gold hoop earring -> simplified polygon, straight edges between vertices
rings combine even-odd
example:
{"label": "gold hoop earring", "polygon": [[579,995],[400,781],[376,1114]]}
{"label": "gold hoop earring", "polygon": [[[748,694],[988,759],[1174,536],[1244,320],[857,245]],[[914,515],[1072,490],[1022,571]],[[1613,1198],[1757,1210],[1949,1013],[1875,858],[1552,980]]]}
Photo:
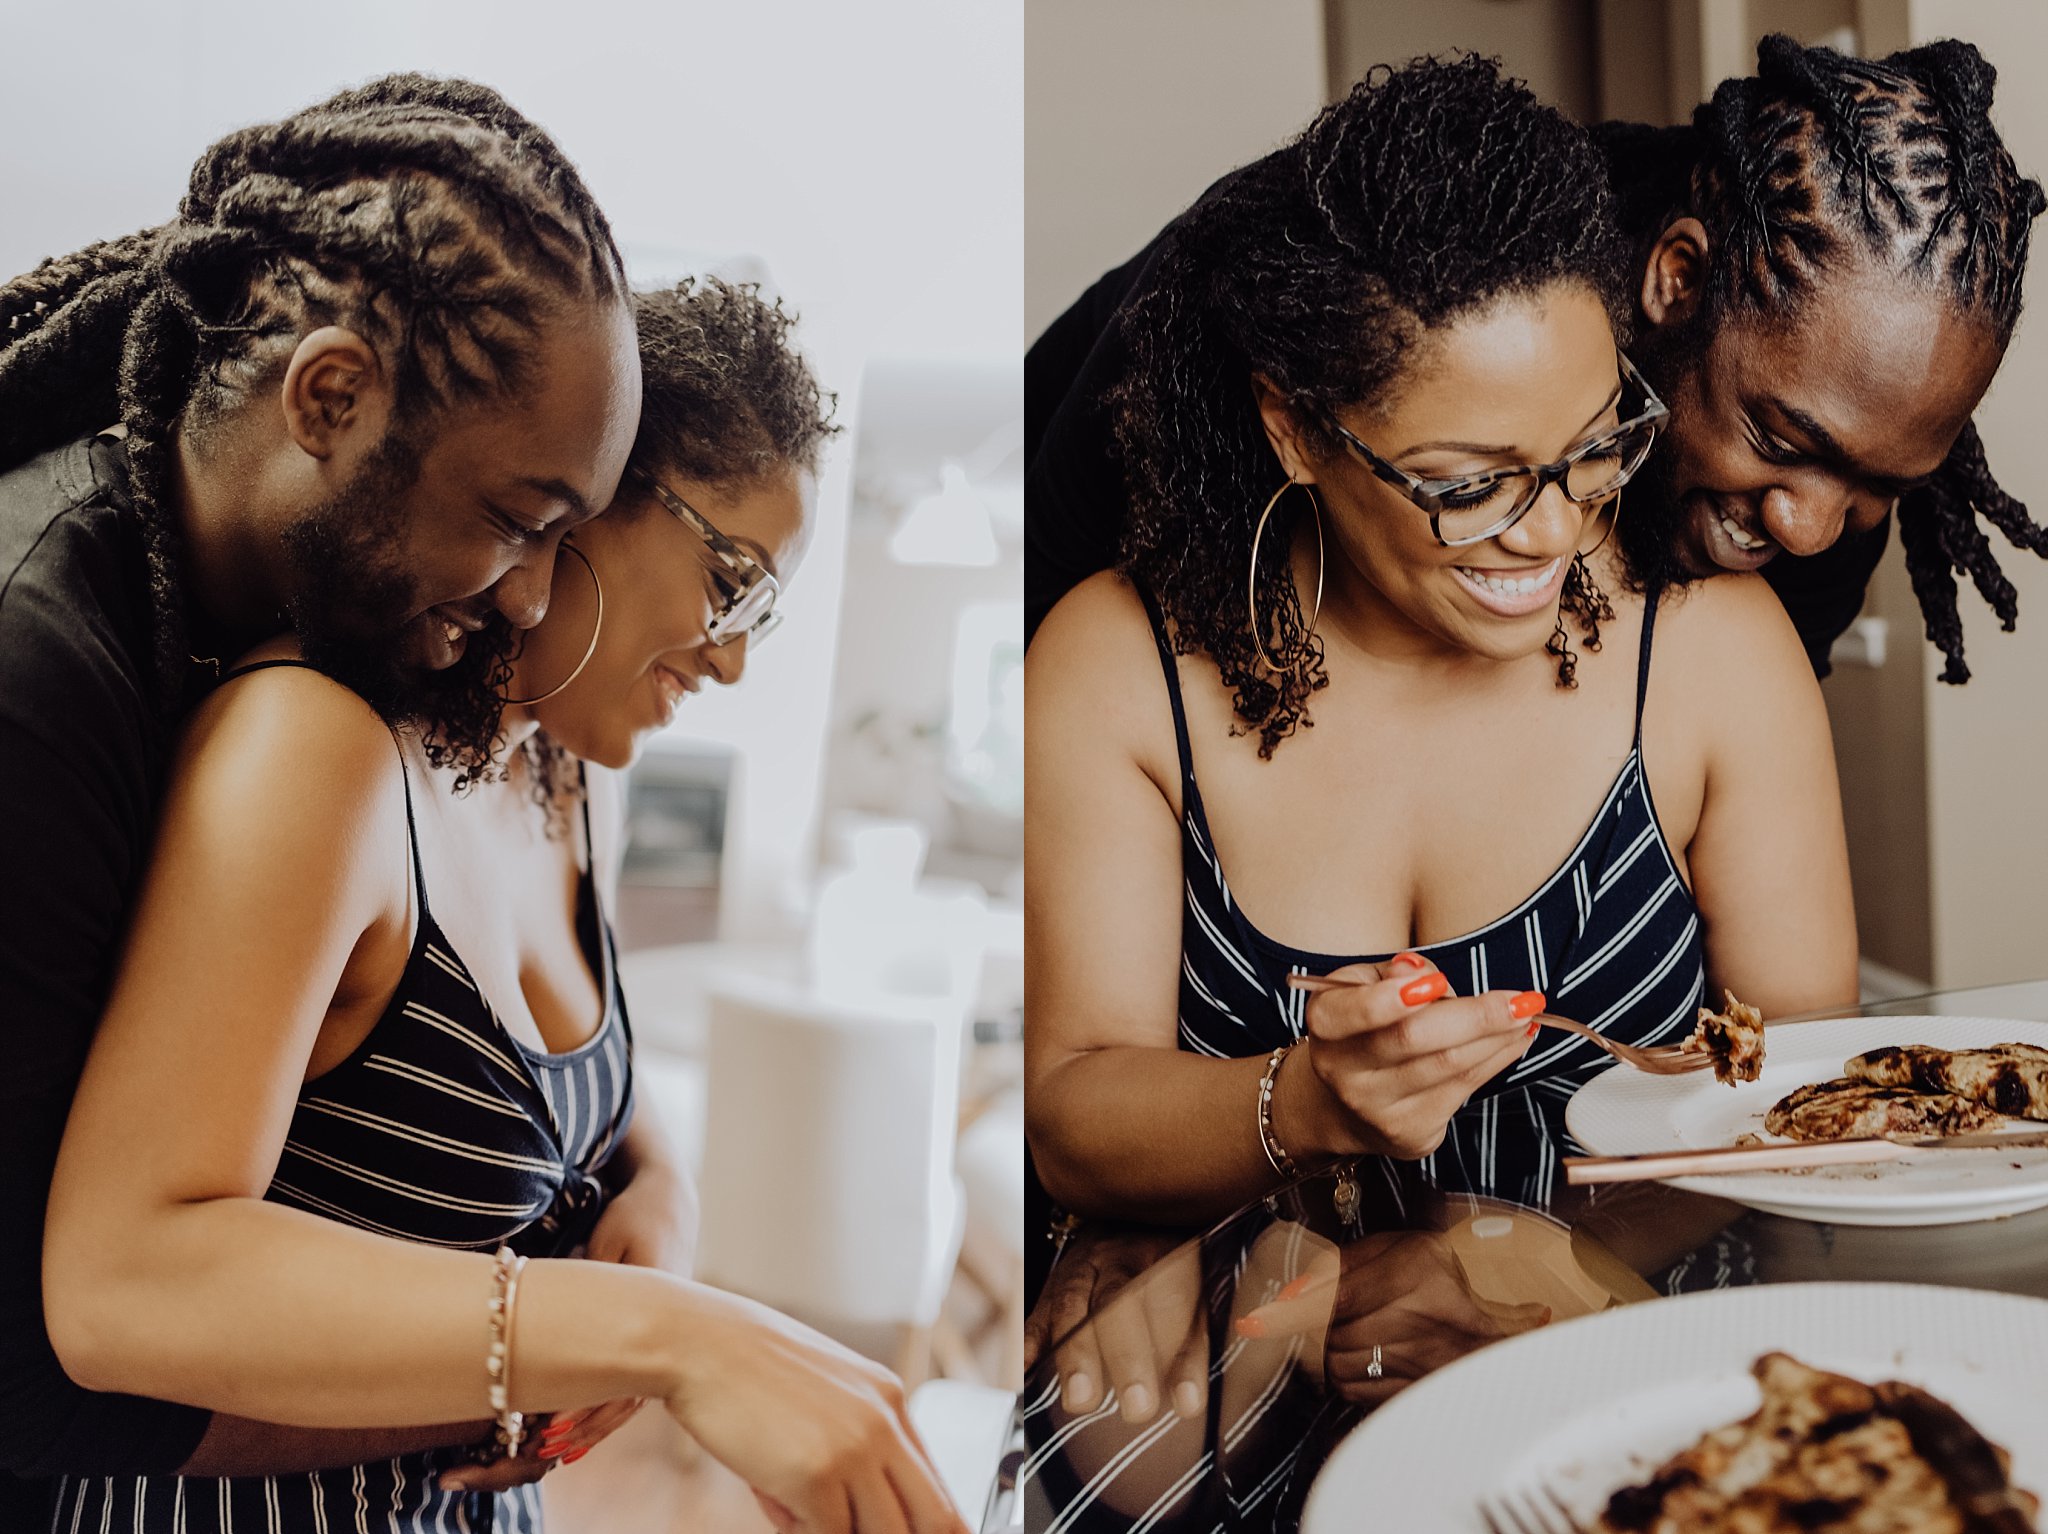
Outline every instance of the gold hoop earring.
{"label": "gold hoop earring", "polygon": [[582,562],[591,577],[596,595],[596,618],[590,639],[578,663],[563,680],[544,692],[527,698],[507,698],[503,700],[507,706],[528,706],[548,700],[560,693],[573,683],[586,667],[594,655],[601,634],[604,611],[604,598],[601,583],[590,561],[580,548],[565,539],[560,548],[565,552],[573,554]]}
{"label": "gold hoop earring", "polygon": [[1320,612],[1324,584],[1325,560],[1320,504],[1312,485],[1303,483],[1299,486],[1307,493],[1314,513],[1318,553],[1318,573],[1315,600],[1305,626],[1299,657],[1291,664],[1283,666],[1275,662],[1265,648],[1262,631],[1257,615],[1256,594],[1259,547],[1266,524],[1280,499],[1298,483],[1290,477],[1268,501],[1255,530],[1247,595],[1252,634],[1259,659],[1268,671],[1278,674],[1300,672],[1313,656],[1306,637],[1312,633]]}

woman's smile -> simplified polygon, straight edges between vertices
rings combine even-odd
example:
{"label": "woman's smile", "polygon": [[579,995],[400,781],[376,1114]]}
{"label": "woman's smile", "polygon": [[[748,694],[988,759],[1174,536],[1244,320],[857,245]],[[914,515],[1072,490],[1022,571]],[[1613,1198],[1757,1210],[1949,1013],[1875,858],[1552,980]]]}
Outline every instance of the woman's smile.
{"label": "woman's smile", "polygon": [[673,719],[685,696],[701,689],[701,679],[686,675],[666,665],[656,664],[652,670],[656,693],[660,726],[666,727]]}
{"label": "woman's smile", "polygon": [[1554,605],[1560,593],[1565,562],[1561,555],[1542,565],[1499,566],[1452,566],[1454,573],[1479,605],[1497,616],[1512,618],[1526,616]]}

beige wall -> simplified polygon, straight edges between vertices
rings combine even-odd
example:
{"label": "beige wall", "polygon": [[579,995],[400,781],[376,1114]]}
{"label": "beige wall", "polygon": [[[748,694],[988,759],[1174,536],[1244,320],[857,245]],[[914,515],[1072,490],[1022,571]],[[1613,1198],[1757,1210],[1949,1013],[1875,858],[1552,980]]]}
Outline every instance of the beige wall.
{"label": "beige wall", "polygon": [[[1961,597],[1972,680],[1960,689],[1929,682],[1927,749],[1931,803],[1934,978],[1943,986],[1984,983],[2048,974],[2048,749],[2048,563],[2008,549],[1994,533],[2002,563],[2019,591],[2020,619],[2016,634],[2006,635],[1971,591]],[[2048,44],[2048,11],[2033,0],[1910,0],[1913,41],[1959,36],[1974,42],[2002,72],[1994,117],[2018,163],[2037,177],[2048,175],[2048,100],[2030,86],[2030,75]],[[2048,463],[2042,459],[2042,401],[2048,397],[2048,319],[2038,313],[2022,321],[1997,382],[1977,416],[1995,472],[2010,492],[2048,516]],[[2043,305],[2040,243],[2027,281],[2030,301]]]}
{"label": "beige wall", "polygon": [[1026,335],[1033,338],[1098,276],[1128,258],[1222,173],[1263,154],[1306,124],[1323,103],[1325,76],[1322,0],[1032,0],[1026,8]]}
{"label": "beige wall", "polygon": [[1328,0],[1330,91],[1333,100],[1375,64],[1397,64],[1416,56],[1464,48],[1500,56],[1508,73],[1526,79],[1536,96],[1584,122],[1597,112],[1593,0],[1436,0],[1426,4],[1402,3],[1398,0]]}

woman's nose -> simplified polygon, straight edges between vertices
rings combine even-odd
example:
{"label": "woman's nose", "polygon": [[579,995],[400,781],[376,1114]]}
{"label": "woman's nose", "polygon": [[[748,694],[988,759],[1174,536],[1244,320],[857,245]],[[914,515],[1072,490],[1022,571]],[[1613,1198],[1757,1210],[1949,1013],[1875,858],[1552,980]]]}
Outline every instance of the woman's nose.
{"label": "woman's nose", "polygon": [[1545,558],[1570,552],[1576,547],[1588,517],[1597,510],[1597,506],[1574,503],[1559,483],[1546,486],[1533,505],[1514,525],[1499,535],[1497,541],[1511,552],[1527,557]]}
{"label": "woman's nose", "polygon": [[707,670],[721,685],[730,686],[740,681],[745,669],[748,640],[744,633],[721,645],[707,647],[705,653]]}

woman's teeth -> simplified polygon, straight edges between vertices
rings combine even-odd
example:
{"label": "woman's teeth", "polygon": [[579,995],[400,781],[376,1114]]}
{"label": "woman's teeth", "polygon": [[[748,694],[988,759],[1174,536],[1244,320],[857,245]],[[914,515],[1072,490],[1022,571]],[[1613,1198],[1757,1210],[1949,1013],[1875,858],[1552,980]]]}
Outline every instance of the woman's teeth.
{"label": "woman's teeth", "polygon": [[1767,547],[1767,540],[1753,536],[1747,532],[1732,518],[1723,517],[1720,522],[1720,526],[1733,543],[1745,550],[1755,550]]}
{"label": "woman's teeth", "polygon": [[1527,595],[1544,588],[1555,574],[1558,563],[1555,559],[1531,575],[1514,578],[1504,578],[1467,567],[1460,567],[1461,571],[1478,584],[1493,592],[1512,596]]}

